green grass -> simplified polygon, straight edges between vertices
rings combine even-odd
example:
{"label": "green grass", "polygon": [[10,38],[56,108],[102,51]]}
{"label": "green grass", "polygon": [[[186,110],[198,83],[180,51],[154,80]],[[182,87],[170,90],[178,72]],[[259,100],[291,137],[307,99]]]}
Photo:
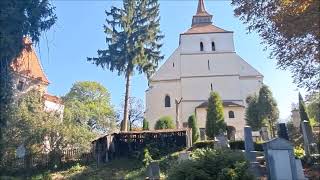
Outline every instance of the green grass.
{"label": "green grass", "polygon": [[133,180],[144,179],[145,175],[145,169],[142,165],[142,163],[136,160],[130,159],[116,159],[118,160],[114,160],[109,163],[102,165],[98,168],[95,163],[89,166],[74,166],[66,171],[62,171],[51,174],[52,179],[70,179],[83,180],[118,179],[128,179]]}

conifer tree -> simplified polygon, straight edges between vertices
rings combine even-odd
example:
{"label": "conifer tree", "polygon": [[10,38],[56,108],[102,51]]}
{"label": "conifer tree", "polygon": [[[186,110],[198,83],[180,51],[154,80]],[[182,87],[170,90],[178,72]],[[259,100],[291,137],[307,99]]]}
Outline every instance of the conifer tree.
{"label": "conifer tree", "polygon": [[195,115],[191,115],[190,117],[189,115],[188,122],[188,127],[191,128],[192,128],[192,143],[194,143],[198,141],[199,137],[199,130],[197,126],[197,121]]}
{"label": "conifer tree", "polygon": [[210,139],[214,139],[215,135],[217,135],[222,131],[223,133],[226,129],[226,125],[224,121],[223,106],[222,100],[217,92],[211,92],[208,101],[207,117],[206,122],[206,134]]}
{"label": "conifer tree", "polygon": [[143,128],[141,129],[145,130],[149,130],[149,123],[144,117],[143,122]]}
{"label": "conifer tree", "polygon": [[124,75],[126,80],[124,110],[122,131],[127,131],[128,123],[128,110],[130,86],[130,79],[133,74],[135,69],[140,73],[145,73],[149,78],[158,66],[158,62],[163,58],[160,53],[160,49],[162,45],[159,41],[164,37],[161,34],[159,20],[159,4],[157,0],[143,0],[137,1],[127,0],[123,0],[123,8],[112,7],[110,11],[106,11],[107,16],[106,23],[104,27],[106,35],[107,48],[104,50],[98,50],[98,58],[88,58],[88,61],[91,61],[98,66],[100,66],[104,69],[108,69],[111,71],[117,71],[119,75]]}
{"label": "conifer tree", "polygon": [[300,117],[301,121],[305,121],[303,120],[309,121],[309,119],[308,115],[306,111],[306,107],[303,99],[300,93],[299,94],[299,109]]}
{"label": "conifer tree", "polygon": [[263,124],[262,119],[259,118],[259,109],[257,105],[258,103],[258,98],[255,94],[254,96],[250,96],[246,98],[247,107],[246,109],[245,116],[246,124],[252,128],[255,131],[259,130],[262,126]]}
{"label": "conifer tree", "polygon": [[270,129],[273,137],[275,136],[274,126],[279,117],[279,111],[277,107],[277,104],[274,98],[273,97],[272,93],[268,86],[264,85],[260,88],[259,93],[258,101],[257,105],[259,113],[259,119],[265,124],[269,124]]}

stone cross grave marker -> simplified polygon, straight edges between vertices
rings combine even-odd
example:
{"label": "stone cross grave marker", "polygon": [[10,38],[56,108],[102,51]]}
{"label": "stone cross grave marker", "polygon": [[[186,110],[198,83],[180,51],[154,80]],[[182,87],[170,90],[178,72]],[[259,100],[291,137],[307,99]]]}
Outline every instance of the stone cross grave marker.
{"label": "stone cross grave marker", "polygon": [[216,135],[217,148],[229,148],[229,145],[227,137],[222,133],[220,133],[217,137]]}

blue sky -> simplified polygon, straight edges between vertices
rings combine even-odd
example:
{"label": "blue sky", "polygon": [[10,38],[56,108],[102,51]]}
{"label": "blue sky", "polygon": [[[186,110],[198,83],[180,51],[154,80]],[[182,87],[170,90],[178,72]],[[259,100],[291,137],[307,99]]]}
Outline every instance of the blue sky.
{"label": "blue sky", "polygon": [[[61,0],[52,2],[56,7],[56,13],[58,17],[57,23],[48,31],[43,34],[39,45],[36,49],[40,58],[44,69],[51,83],[48,89],[49,92],[56,95],[62,96],[69,91],[74,82],[87,80],[101,82],[111,93],[112,104],[118,109],[124,96],[124,91],[125,85],[124,78],[117,76],[117,73],[104,70],[86,61],[86,57],[92,57],[97,55],[97,50],[106,48],[103,26],[106,17],[105,10],[109,10],[111,6],[121,6],[122,2],[118,0],[116,1],[107,0],[103,1],[68,1]],[[233,16],[233,8],[230,4],[230,1],[213,0],[205,2],[207,11],[213,14],[213,20],[215,25],[227,30],[234,31],[234,36],[236,52],[245,60],[264,75],[264,83],[270,87],[278,104],[280,111],[280,118],[285,119],[290,115],[291,103],[298,101],[298,89],[292,82],[291,73],[276,69],[276,65],[275,60],[268,58],[269,52],[263,50],[264,46],[261,43],[261,38],[255,33],[247,34],[246,27],[239,19]],[[165,57],[161,64],[168,58],[178,45],[179,39],[179,34],[185,31],[190,27],[192,16],[195,14],[197,6],[197,0],[179,1],[164,0],[160,2],[161,29],[165,36],[163,43],[162,53]],[[147,81],[145,76],[136,74],[133,78],[131,89],[131,95],[140,98],[144,101],[144,93],[147,88]]]}

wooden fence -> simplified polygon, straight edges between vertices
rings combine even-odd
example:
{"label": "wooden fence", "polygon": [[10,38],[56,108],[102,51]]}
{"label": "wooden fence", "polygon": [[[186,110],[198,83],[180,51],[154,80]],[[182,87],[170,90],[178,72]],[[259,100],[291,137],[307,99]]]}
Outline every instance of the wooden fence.
{"label": "wooden fence", "polygon": [[167,149],[174,148],[179,149],[191,146],[191,141],[192,137],[190,129],[181,129],[177,130],[175,129],[173,130],[168,130],[146,131],[137,131],[121,132],[108,135],[102,137],[92,142],[92,151],[97,162],[105,162],[117,157],[125,157],[130,155],[135,152],[142,152],[145,147],[162,149],[162,151],[166,151]]}
{"label": "wooden fence", "polygon": [[61,154],[57,154],[54,158],[52,154],[28,154],[21,158],[7,158],[2,160],[1,165],[3,170],[6,170],[11,172],[29,170],[38,169],[36,170],[43,169],[48,169],[52,168],[55,164],[59,166],[63,166],[63,164],[65,164],[73,162],[79,162],[87,164],[92,161],[94,160],[92,152],[84,153],[77,149],[70,149],[68,150],[63,150]]}

